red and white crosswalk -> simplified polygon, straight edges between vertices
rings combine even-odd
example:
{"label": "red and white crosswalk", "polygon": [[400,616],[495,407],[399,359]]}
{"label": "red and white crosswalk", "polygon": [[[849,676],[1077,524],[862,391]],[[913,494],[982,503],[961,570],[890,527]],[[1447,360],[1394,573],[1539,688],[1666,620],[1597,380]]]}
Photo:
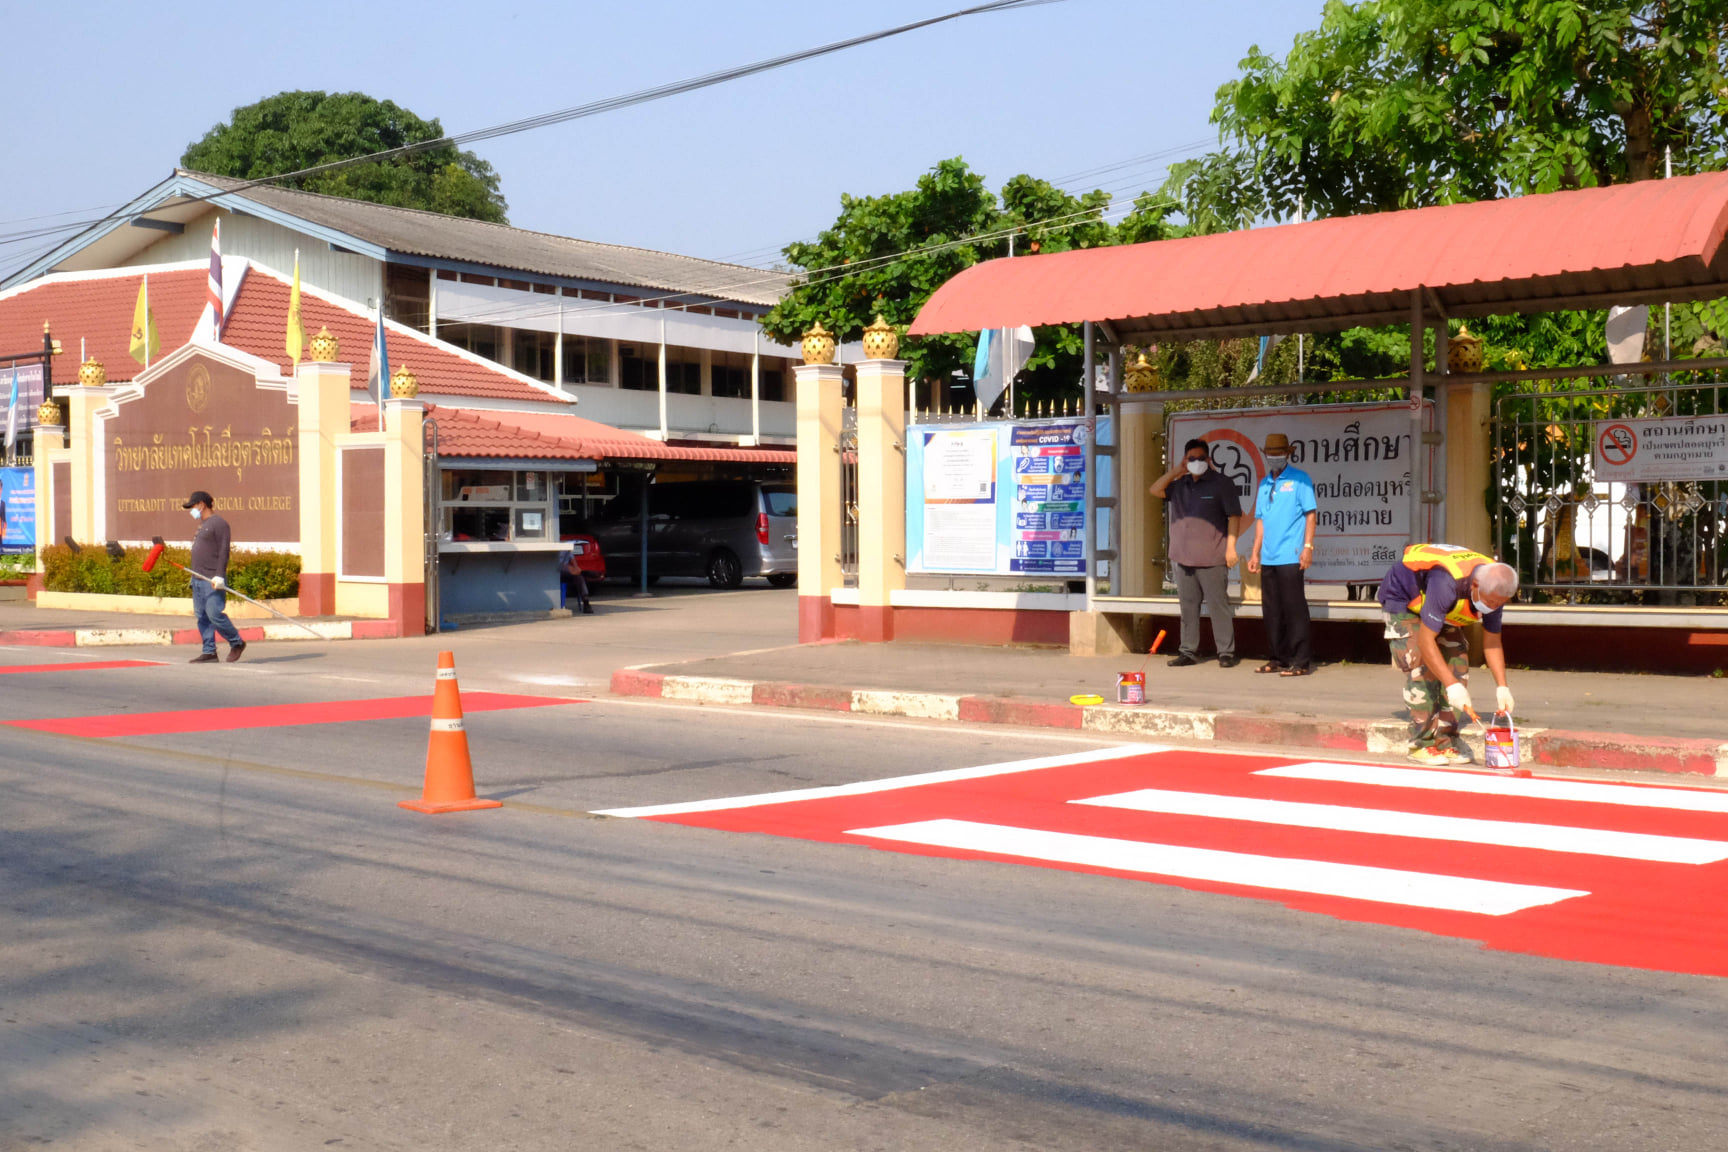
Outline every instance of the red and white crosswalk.
{"label": "red and white crosswalk", "polygon": [[1681,972],[1728,976],[1728,792],[1663,785],[1528,778],[1242,755],[1141,745],[838,786],[679,804],[608,810],[605,814],[955,858],[990,859],[1166,883],[1194,889],[1280,900],[1292,908],[1476,940],[1499,950]]}

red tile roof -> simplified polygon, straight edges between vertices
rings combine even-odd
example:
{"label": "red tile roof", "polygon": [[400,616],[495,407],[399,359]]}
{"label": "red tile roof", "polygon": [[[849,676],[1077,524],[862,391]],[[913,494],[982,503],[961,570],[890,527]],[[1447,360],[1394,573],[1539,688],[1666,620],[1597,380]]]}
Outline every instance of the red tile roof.
{"label": "red tile roof", "polygon": [[[630,459],[792,464],[796,458],[793,450],[676,446],[570,414],[487,411],[428,405],[427,416],[437,421],[441,456],[471,458],[576,459]],[[361,416],[356,405],[357,428],[368,430],[374,426],[370,408]]]}
{"label": "red tile roof", "polygon": [[[533,386],[515,374],[478,358],[471,359],[414,330],[386,325],[386,344],[392,372],[406,363],[417,376],[422,394],[475,397],[557,404],[566,400],[555,391]],[[288,368],[285,338],[290,284],[254,263],[238,291],[222,335],[224,343]],[[339,342],[339,356],[353,365],[352,384],[363,388],[376,325],[372,316],[345,308],[303,290],[301,302],[302,324],[308,341],[324,326]]]}
{"label": "red tile roof", "polygon": [[[946,281],[928,300],[909,329],[913,335],[1109,319],[1127,336],[1313,331],[1408,320],[1411,296],[1421,288],[1432,293],[1452,318],[1644,301],[1720,297],[1728,277],[1728,173],[1718,172],[1664,180],[1347,217],[1194,237],[983,262]],[[1594,304],[1566,303],[1583,295],[1599,298]]]}
{"label": "red tile roof", "polygon": [[[76,382],[81,340],[88,353],[103,364],[109,381],[127,381],[143,369],[129,354],[130,328],[143,273],[119,270],[109,275],[92,278],[82,275],[33,281],[0,294],[0,356],[40,350],[45,320],[50,324],[53,336],[61,341],[64,355],[57,357],[52,371],[57,384]],[[162,356],[188,341],[204,304],[207,274],[204,268],[149,272],[150,308],[156,319]]]}

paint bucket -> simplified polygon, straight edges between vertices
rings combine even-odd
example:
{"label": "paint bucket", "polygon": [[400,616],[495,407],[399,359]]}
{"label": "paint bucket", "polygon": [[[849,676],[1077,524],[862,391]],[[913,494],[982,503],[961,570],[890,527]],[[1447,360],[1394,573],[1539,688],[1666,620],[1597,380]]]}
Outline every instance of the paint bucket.
{"label": "paint bucket", "polygon": [[1497,713],[1486,728],[1484,749],[1486,766],[1497,771],[1516,771],[1521,763],[1520,742],[1511,716],[1507,713]]}
{"label": "paint bucket", "polygon": [[1119,673],[1117,687],[1119,704],[1140,705],[1146,703],[1145,684],[1145,675],[1143,671]]}

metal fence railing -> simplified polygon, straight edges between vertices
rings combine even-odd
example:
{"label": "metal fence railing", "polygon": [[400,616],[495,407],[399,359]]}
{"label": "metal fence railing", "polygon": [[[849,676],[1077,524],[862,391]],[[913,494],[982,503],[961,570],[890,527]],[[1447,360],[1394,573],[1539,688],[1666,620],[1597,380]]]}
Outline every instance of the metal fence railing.
{"label": "metal fence railing", "polygon": [[838,445],[841,461],[841,550],[840,563],[843,580],[847,586],[855,586],[857,582],[859,554],[859,538],[857,424],[857,408],[847,407],[842,410],[842,424]]}
{"label": "metal fence railing", "polygon": [[1537,602],[1617,604],[1728,604],[1728,477],[1704,478],[1716,464],[1681,467],[1695,478],[1633,482],[1597,475],[1598,442],[1622,421],[1667,420],[1728,414],[1728,382],[1678,386],[1660,383],[1591,387],[1587,381],[1520,384],[1495,399],[1492,424],[1493,486],[1487,496],[1501,557],[1518,568],[1527,597]]}

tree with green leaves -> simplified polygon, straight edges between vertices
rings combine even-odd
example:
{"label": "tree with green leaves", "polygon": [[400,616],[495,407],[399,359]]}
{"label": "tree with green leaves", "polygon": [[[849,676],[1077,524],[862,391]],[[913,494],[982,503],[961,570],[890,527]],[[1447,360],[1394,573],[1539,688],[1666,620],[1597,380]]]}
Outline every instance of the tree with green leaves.
{"label": "tree with green leaves", "polygon": [[[763,318],[764,329],[777,339],[792,341],[818,321],[841,340],[853,339],[880,314],[903,329],[940,285],[978,261],[1016,254],[1046,253],[1162,237],[1166,204],[1155,197],[1142,197],[1125,220],[1113,226],[1105,218],[1111,197],[1096,191],[1076,196],[1027,174],[1012,177],[997,194],[959,158],[952,158],[923,173],[911,190],[872,197],[843,196],[838,220],[813,241],[790,244],[784,253],[798,274],[789,293]],[[1082,348],[1077,325],[1037,328],[1035,353],[1018,388],[1036,398],[1071,393],[1078,388]],[[976,333],[952,333],[901,341],[914,380],[946,381],[954,371],[970,374],[977,342]]]}
{"label": "tree with green leaves", "polygon": [[[356,93],[287,91],[234,111],[229,122],[214,127],[185,151],[180,164],[195,171],[244,179],[272,176],[442,138],[445,132],[437,119],[425,120],[391,102]],[[489,164],[471,152],[444,145],[383,160],[357,164],[288,181],[286,185],[313,192],[505,224],[507,205],[499,190],[501,180]]]}

